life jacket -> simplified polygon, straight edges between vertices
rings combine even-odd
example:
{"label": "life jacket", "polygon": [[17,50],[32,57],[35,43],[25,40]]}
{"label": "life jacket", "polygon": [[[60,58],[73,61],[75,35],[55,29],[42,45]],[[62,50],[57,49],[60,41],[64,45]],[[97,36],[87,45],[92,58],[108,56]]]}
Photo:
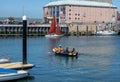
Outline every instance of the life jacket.
{"label": "life jacket", "polygon": [[60,50],[58,48],[54,48],[55,52],[58,52]]}

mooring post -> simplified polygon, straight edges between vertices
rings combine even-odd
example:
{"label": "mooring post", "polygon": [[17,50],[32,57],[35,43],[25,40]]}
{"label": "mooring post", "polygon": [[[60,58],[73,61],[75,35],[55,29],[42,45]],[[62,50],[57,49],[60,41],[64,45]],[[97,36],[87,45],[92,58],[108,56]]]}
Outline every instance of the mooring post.
{"label": "mooring post", "polygon": [[79,32],[78,25],[77,26],[77,36],[79,36]]}
{"label": "mooring post", "polygon": [[86,26],[86,34],[88,37],[88,26]]}
{"label": "mooring post", "polygon": [[23,64],[27,64],[27,21],[26,16],[23,16]]}

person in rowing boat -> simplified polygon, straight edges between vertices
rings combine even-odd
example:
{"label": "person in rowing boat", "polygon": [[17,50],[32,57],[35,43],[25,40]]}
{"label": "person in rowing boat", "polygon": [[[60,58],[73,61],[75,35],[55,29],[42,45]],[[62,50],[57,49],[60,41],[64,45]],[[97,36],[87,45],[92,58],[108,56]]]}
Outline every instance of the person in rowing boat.
{"label": "person in rowing boat", "polygon": [[58,48],[60,53],[63,53],[64,51],[64,50],[60,44]]}
{"label": "person in rowing boat", "polygon": [[67,46],[66,50],[67,54],[69,52],[69,48]]}
{"label": "person in rowing boat", "polygon": [[72,55],[77,55],[77,51],[76,53],[75,48],[73,48],[72,51]]}
{"label": "person in rowing boat", "polygon": [[72,51],[73,53],[75,50],[75,48],[73,48]]}
{"label": "person in rowing boat", "polygon": [[65,54],[69,54],[69,48],[67,46],[66,49],[64,52]]}

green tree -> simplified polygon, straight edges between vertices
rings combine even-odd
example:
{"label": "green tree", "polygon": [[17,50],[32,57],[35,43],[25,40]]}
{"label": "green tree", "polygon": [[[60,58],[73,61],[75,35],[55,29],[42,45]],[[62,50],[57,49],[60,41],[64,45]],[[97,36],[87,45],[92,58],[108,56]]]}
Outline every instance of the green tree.
{"label": "green tree", "polygon": [[15,20],[14,19],[14,17],[11,16],[7,18],[10,20],[11,21]]}

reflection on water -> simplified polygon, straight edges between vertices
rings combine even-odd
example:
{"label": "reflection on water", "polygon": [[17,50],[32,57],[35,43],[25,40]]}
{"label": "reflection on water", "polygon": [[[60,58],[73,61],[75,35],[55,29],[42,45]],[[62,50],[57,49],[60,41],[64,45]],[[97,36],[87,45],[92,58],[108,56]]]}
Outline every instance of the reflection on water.
{"label": "reflection on water", "polygon": [[[118,36],[100,37],[102,36],[75,37],[69,36],[71,37],[65,37],[54,39],[50,39],[43,37],[34,37],[28,38],[28,62],[35,64],[35,66],[34,68],[30,70],[30,75],[34,76],[34,78],[20,80],[16,82],[119,82],[120,80],[120,37]],[[0,54],[6,51],[8,52],[6,53],[12,53],[12,55],[10,55],[13,61],[20,61],[21,59],[21,54],[20,56],[22,50],[21,41],[22,41],[21,38],[0,38],[0,50],[1,50]],[[73,48],[74,47],[79,54],[77,58],[75,57],[67,57],[54,55],[54,54],[52,51],[53,48],[59,45],[59,44],[63,46],[65,49],[65,47],[69,47]]]}
{"label": "reflection on water", "polygon": [[49,51],[50,51],[55,47],[59,45],[58,42],[59,42],[61,38],[47,38],[49,42],[48,47],[49,45]]}
{"label": "reflection on water", "polygon": [[76,61],[78,57],[67,57],[55,55],[55,61],[60,63],[62,65],[66,67],[68,66],[71,67]]}
{"label": "reflection on water", "polygon": [[29,76],[18,80],[10,81],[4,81],[7,82],[23,82],[34,81],[35,77],[34,79],[34,76]]}
{"label": "reflection on water", "polygon": [[[58,63],[64,66],[70,66],[71,67],[74,62],[78,57],[68,57],[56,55],[54,53],[50,53],[50,55],[54,55],[51,57],[54,57],[54,60],[50,62],[60,62]],[[58,45],[62,45],[60,44],[59,43],[59,42],[61,38],[47,38],[49,41],[49,46],[48,44],[49,50],[50,51],[52,51],[53,48],[58,47]],[[62,46],[64,46],[63,44]]]}
{"label": "reflection on water", "polygon": [[[64,46],[66,46],[75,47],[76,49],[79,53],[79,57],[74,59],[70,58],[63,57],[57,56],[55,57],[53,62],[59,63],[57,64],[64,67],[66,67],[62,70],[69,70],[67,68],[71,67],[73,69],[69,69],[70,70],[75,71],[70,73],[72,75],[77,74],[84,78],[83,82],[86,78],[89,82],[90,81],[89,79],[90,77],[92,82],[93,80],[98,81],[102,81],[105,82],[104,77],[106,77],[109,81],[113,79],[108,77],[112,77],[115,76],[110,74],[114,73],[112,74],[117,74],[112,67],[114,66],[114,63],[113,63],[115,59],[114,58],[117,54],[119,52],[118,47],[119,44],[117,42],[120,40],[118,36],[117,40],[116,37],[78,37],[80,38],[72,37],[68,37],[63,39],[63,38],[59,40],[59,44],[61,44]],[[58,43],[53,42],[54,45],[58,44]],[[119,71],[120,73],[120,70],[118,70]],[[118,80],[118,75],[117,78]],[[99,80],[102,79],[104,80]],[[117,65],[116,67],[118,67]],[[96,80],[95,79],[96,77]]]}

